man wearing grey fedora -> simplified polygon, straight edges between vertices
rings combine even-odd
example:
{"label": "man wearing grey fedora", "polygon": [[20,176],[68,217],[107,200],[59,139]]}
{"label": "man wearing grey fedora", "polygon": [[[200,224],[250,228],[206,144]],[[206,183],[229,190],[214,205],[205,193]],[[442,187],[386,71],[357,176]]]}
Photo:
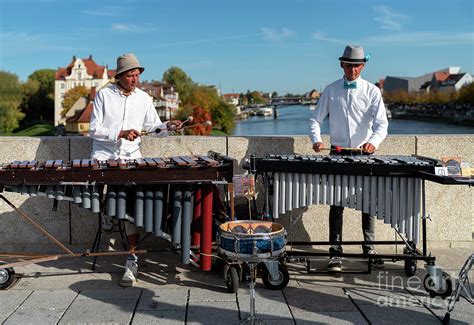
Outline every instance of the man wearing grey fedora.
{"label": "man wearing grey fedora", "polygon": [[[387,135],[388,123],[385,106],[379,89],[373,84],[363,79],[360,75],[370,55],[366,56],[362,47],[354,45],[346,45],[343,54],[339,59],[340,65],[344,72],[343,77],[327,86],[322,93],[310,122],[310,137],[313,144],[313,148],[318,154],[325,147],[321,137],[321,127],[325,118],[329,116],[329,130],[331,149],[330,154],[348,155],[359,154],[373,154]],[[329,240],[332,244],[329,249],[330,253],[342,253],[342,246],[336,242],[342,242],[343,214],[344,207],[330,206],[329,219]],[[362,212],[362,226],[364,241],[362,247],[364,254],[377,254],[371,242],[375,240],[374,231],[375,217]],[[342,268],[342,262],[339,256],[331,256],[328,267],[329,272],[340,272]],[[384,262],[380,259],[371,259],[375,266],[382,266]],[[344,148],[356,148],[361,150],[336,150],[335,147]]]}
{"label": "man wearing grey fedora", "polygon": [[[90,135],[93,139],[92,157],[98,160],[119,159],[134,159],[141,158],[140,146],[142,130],[160,136],[167,136],[170,129],[179,130],[182,126],[182,121],[169,121],[164,123],[160,120],[151,98],[147,93],[138,88],[140,74],[145,70],[134,54],[128,53],[117,57],[116,81],[98,91],[94,101],[93,110],[90,121]],[[138,257],[132,253],[127,259],[124,274],[121,281],[121,286],[131,286],[137,281],[138,273]],[[125,229],[131,252],[135,249],[139,241],[138,230],[132,223],[125,222]],[[113,221],[104,213],[102,224],[102,228],[113,228]]]}

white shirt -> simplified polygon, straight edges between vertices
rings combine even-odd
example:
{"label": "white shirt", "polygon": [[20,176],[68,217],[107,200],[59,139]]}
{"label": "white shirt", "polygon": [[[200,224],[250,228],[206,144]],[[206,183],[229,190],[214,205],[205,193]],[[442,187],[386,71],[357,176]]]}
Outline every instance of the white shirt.
{"label": "white shirt", "polygon": [[92,115],[90,122],[90,129],[89,134],[94,139],[91,157],[100,160],[124,158],[131,159],[140,158],[141,154],[139,145],[141,141],[140,137],[132,141],[121,138],[117,139],[121,130],[127,130],[134,129],[138,131],[153,131],[159,128],[164,129],[157,136],[164,136],[168,134],[166,127],[166,123],[162,123],[157,113],[150,96],[143,91],[137,88],[128,96],[123,95],[118,87],[114,84],[100,90],[95,97]]}
{"label": "white shirt", "polygon": [[377,148],[387,135],[388,123],[385,106],[379,88],[360,77],[356,80],[357,86],[355,89],[344,89],[344,79],[340,79],[327,86],[323,92],[319,100],[313,116],[310,120],[310,137],[313,143],[322,142],[321,135],[321,127],[325,118],[329,115],[329,128],[331,145],[352,148],[358,148],[367,142],[372,144]]}

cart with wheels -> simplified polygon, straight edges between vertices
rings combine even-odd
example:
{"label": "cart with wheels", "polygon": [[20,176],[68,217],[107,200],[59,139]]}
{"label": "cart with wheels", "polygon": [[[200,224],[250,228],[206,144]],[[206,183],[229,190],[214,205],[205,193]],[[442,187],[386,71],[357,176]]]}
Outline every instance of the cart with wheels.
{"label": "cart with wheels", "polygon": [[279,224],[266,221],[253,221],[246,220],[242,221],[231,221],[220,225],[217,237],[217,243],[220,253],[226,262],[224,269],[224,279],[229,292],[233,293],[237,292],[239,285],[244,273],[250,269],[250,277],[252,278],[252,269],[256,269],[257,266],[262,266],[262,279],[263,283],[267,289],[278,290],[285,288],[289,281],[289,274],[283,260],[287,238],[285,229]]}

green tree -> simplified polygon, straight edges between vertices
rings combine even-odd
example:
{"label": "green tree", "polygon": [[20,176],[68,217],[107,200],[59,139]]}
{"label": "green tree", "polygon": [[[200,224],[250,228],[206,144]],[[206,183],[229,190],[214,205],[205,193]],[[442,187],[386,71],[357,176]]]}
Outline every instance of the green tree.
{"label": "green tree", "polygon": [[193,88],[195,87],[195,83],[192,80],[182,69],[178,67],[173,66],[164,72],[162,79],[164,83],[170,84],[175,86],[180,98],[181,102],[188,102]]}
{"label": "green tree", "polygon": [[29,121],[33,123],[43,120],[53,122],[54,118],[54,93],[55,71],[51,69],[43,69],[33,72],[28,78],[27,83],[38,84],[34,87],[36,91],[27,95],[28,97],[24,103],[22,110],[26,115],[25,120]]}
{"label": "green tree", "polygon": [[24,118],[24,114],[19,109],[23,96],[22,86],[17,75],[4,71],[0,71],[0,133],[8,133],[19,127],[19,121]]}
{"label": "green tree", "polygon": [[459,91],[456,101],[459,103],[462,103],[474,105],[474,82],[466,86],[462,87]]}
{"label": "green tree", "polygon": [[82,86],[77,86],[69,90],[64,96],[62,106],[63,104],[63,111],[60,113],[63,117],[67,112],[74,104],[78,99],[82,97],[87,96],[90,94],[90,89],[86,87],[81,85]]}
{"label": "green tree", "polygon": [[221,131],[228,134],[233,130],[235,123],[235,118],[236,112],[234,106],[222,100],[220,100],[217,106],[211,110],[213,123],[220,127]]}

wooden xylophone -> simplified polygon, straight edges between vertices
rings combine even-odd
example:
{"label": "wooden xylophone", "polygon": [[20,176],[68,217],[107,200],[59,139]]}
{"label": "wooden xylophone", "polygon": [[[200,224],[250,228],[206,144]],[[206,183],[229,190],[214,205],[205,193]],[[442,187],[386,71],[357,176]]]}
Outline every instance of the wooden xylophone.
{"label": "wooden xylophone", "polygon": [[254,158],[251,166],[255,171],[268,174],[270,184],[273,190],[273,216],[277,217],[295,209],[315,204],[331,205],[352,208],[377,217],[398,231],[406,236],[407,240],[412,241],[416,244],[419,240],[419,222],[421,215],[422,178],[420,172],[434,173],[434,167],[438,165],[438,161],[430,158],[411,156],[356,156],[310,155],[270,155],[263,158]]}
{"label": "wooden xylophone", "polygon": [[149,232],[168,240],[176,247],[181,249],[181,259],[184,264],[190,263],[190,244],[200,247],[201,256],[200,265],[202,270],[209,270],[211,265],[212,217],[213,184],[232,182],[233,170],[233,160],[227,157],[210,151],[208,155],[180,156],[165,158],[122,159],[101,161],[94,159],[80,159],[69,161],[55,160],[41,161],[18,161],[0,165],[0,190],[19,193],[31,196],[43,196],[60,201],[69,201],[95,213],[101,212],[120,220],[127,220]]}

